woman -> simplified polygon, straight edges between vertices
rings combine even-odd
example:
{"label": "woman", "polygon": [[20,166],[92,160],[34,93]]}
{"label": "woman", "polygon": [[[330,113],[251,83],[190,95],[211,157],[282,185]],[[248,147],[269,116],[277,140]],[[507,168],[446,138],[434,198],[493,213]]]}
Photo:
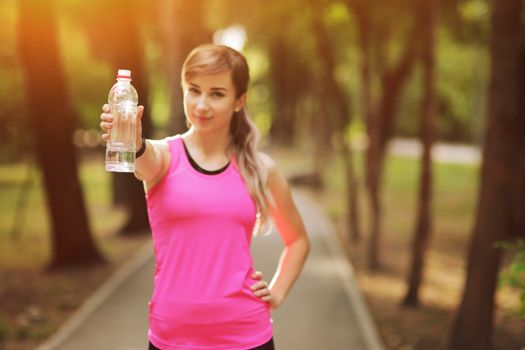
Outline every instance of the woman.
{"label": "woman", "polygon": [[[136,177],[144,182],[156,261],[153,293],[149,307],[149,333],[150,349],[176,350],[183,349],[218,349],[227,350],[274,349],[270,310],[280,306],[299,275],[309,251],[309,243],[303,223],[293,201],[286,179],[269,156],[256,151],[258,131],[246,112],[246,96],[249,79],[248,65],[242,54],[226,46],[204,45],[193,50],[183,64],[181,79],[184,92],[184,109],[189,130],[183,134],[155,141],[142,139],[140,123],[144,107],[139,106],[137,118],[137,144]],[[268,221],[271,216],[285,245],[276,273],[269,285],[260,271],[254,271],[250,247],[252,234],[257,233]],[[101,117],[102,139],[107,141],[112,125],[112,116],[108,105],[104,105]]]}

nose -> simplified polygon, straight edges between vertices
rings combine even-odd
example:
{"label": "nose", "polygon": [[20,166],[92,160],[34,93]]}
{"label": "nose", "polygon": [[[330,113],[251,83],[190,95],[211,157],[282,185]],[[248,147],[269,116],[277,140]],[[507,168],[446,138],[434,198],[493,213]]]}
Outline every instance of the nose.
{"label": "nose", "polygon": [[205,111],[209,109],[209,106],[206,100],[206,97],[203,93],[198,99],[196,105],[196,109],[199,110],[203,110]]}

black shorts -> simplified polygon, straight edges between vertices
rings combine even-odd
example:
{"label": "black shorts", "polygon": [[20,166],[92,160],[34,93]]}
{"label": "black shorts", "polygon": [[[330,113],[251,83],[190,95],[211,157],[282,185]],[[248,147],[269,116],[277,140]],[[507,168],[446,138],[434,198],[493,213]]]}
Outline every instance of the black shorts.
{"label": "black shorts", "polygon": [[[271,340],[266,343],[262,345],[255,348],[249,350],[275,350],[275,349],[273,341],[273,337]],[[148,350],[162,350],[156,347],[155,347],[150,341]]]}

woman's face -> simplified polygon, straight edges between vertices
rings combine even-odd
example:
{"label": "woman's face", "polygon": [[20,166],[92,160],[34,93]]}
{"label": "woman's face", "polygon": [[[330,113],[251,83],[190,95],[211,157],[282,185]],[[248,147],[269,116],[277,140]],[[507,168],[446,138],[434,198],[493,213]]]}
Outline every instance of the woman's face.
{"label": "woman's face", "polygon": [[234,112],[240,110],[243,106],[245,102],[245,94],[236,100],[236,96],[235,88],[232,81],[230,70],[216,74],[200,74],[196,75],[184,83],[183,87],[184,91],[184,107],[185,115],[196,130],[205,132],[216,131],[223,131],[228,132],[230,123]]}

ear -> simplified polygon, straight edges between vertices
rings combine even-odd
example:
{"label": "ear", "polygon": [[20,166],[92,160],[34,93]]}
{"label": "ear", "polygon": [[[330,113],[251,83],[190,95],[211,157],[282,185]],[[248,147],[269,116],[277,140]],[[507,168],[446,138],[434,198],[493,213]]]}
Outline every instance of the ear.
{"label": "ear", "polygon": [[245,105],[247,96],[247,94],[245,93],[242,95],[236,100],[235,105],[235,112],[239,112]]}

